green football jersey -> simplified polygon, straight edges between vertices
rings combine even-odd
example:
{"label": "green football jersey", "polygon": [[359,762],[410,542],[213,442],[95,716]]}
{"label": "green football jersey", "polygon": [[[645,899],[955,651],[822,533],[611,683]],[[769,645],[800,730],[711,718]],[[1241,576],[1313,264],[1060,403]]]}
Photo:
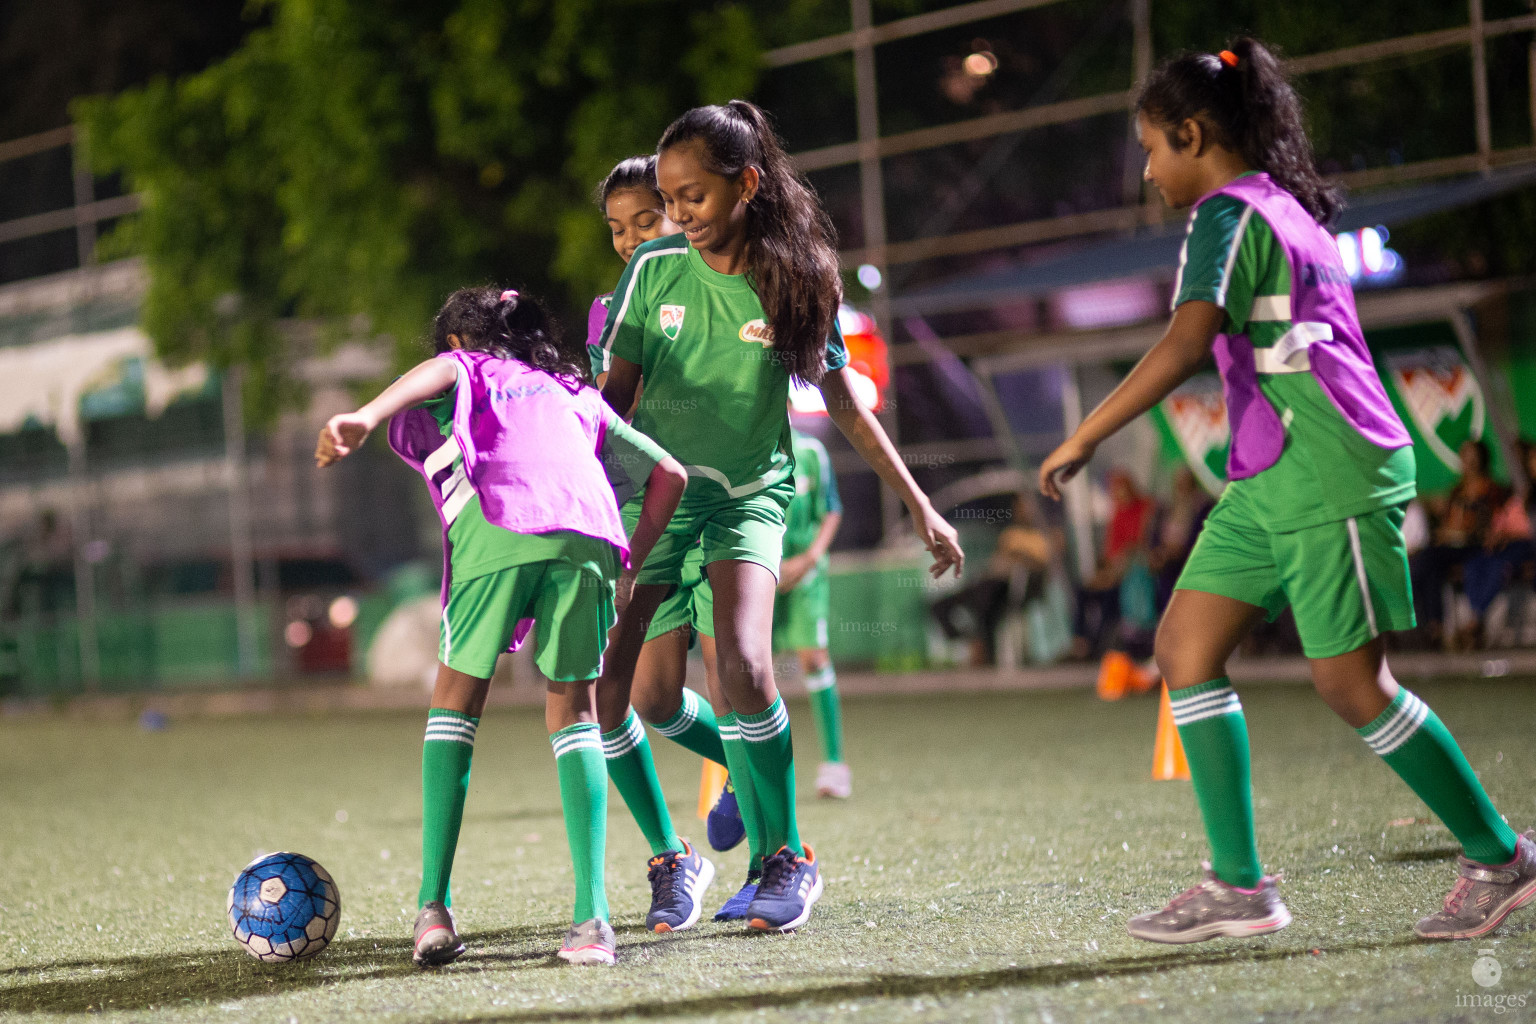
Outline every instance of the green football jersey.
{"label": "green football jersey", "polygon": [[794,430],[792,435],[796,492],[787,510],[783,551],[784,557],[791,557],[807,550],[814,541],[827,514],[841,511],[840,499],[829,455],[821,440]]}
{"label": "green football jersey", "polygon": [[[710,268],[680,234],[651,241],[637,249],[616,288],[600,341],[603,351],[641,366],[643,389],[633,424],[686,466],[690,478],[684,502],[695,505],[722,503],[754,494],[789,478],[792,464],[790,431],[786,405],[790,379],[773,350],[771,333],[759,298],[744,275],[725,275]],[[846,365],[849,357],[837,330],[827,344],[826,366],[833,371]]]}
{"label": "green football jersey", "polygon": [[1260,391],[1274,407],[1287,433],[1279,461],[1253,477],[1228,483],[1228,493],[1251,505],[1272,532],[1286,532],[1357,516],[1409,500],[1416,494],[1413,448],[1383,449],[1370,442],[1345,420],[1310,372],[1296,372],[1271,356],[1269,351],[1291,327],[1291,270],[1286,254],[1268,224],[1250,205],[1235,197],[1219,195],[1202,203],[1191,218],[1175,285],[1174,307],[1189,301],[1208,301],[1226,310],[1223,333],[1246,334],[1254,347]]}

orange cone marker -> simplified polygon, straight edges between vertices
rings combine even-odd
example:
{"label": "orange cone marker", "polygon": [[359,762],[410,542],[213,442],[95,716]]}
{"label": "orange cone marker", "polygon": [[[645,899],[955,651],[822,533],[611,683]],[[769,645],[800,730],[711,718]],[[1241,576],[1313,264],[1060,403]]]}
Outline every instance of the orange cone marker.
{"label": "orange cone marker", "polygon": [[1111,650],[1104,655],[1101,661],[1096,687],[1097,696],[1103,701],[1116,701],[1125,697],[1129,689],[1134,666],[1129,656],[1122,652]]}
{"label": "orange cone marker", "polygon": [[701,777],[697,815],[700,820],[707,819],[709,812],[717,801],[727,781],[728,769],[712,760],[704,759]]}
{"label": "orange cone marker", "polygon": [[1154,748],[1152,778],[1156,781],[1187,780],[1191,778],[1185,752],[1174,721],[1168,689],[1165,682],[1161,690],[1160,704]]}

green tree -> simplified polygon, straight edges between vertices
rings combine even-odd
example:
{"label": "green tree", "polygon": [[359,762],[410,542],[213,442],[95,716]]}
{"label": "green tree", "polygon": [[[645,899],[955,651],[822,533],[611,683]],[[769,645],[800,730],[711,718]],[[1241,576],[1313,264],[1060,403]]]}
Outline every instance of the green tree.
{"label": "green tree", "polygon": [[328,337],[359,330],[391,340],[397,365],[416,359],[431,316],[448,290],[490,280],[530,289],[572,313],[614,282],[620,268],[590,197],[594,185],[618,158],[650,150],[667,122],[687,106],[749,94],[757,80],[760,50],[758,19],[745,4],[577,0],[268,0],[258,9],[265,20],[229,58],[194,75],[77,102],[73,111],[98,172],[121,172],[146,205],[104,240],[108,253],[142,255],[150,275],[142,322],[165,359],[246,365],[253,407],[268,414],[299,394],[291,367],[303,347],[279,322],[294,316],[323,323]]}

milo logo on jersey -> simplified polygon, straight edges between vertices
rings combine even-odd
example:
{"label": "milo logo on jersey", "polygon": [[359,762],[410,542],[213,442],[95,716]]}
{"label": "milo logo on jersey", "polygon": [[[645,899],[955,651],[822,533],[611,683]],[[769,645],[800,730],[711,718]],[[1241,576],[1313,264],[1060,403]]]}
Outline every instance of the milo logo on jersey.
{"label": "milo logo on jersey", "polygon": [[771,347],[773,342],[773,336],[772,327],[762,318],[756,318],[742,325],[739,332],[739,338],[745,342],[754,342],[759,344],[765,349]]}
{"label": "milo logo on jersey", "polygon": [[1427,449],[1452,474],[1459,476],[1462,468],[1457,449],[1468,439],[1481,439],[1485,428],[1486,406],[1479,384],[1457,350],[1449,345],[1385,353],[1389,387],[1396,392],[1399,405],[1408,415],[1421,443],[1420,451]]}
{"label": "milo logo on jersey", "polygon": [[662,304],[659,309],[659,325],[662,332],[669,340],[677,340],[685,317],[686,307],[682,305]]}
{"label": "milo logo on jersey", "polygon": [[1224,487],[1228,453],[1230,448],[1230,432],[1220,380],[1217,375],[1208,373],[1195,376],[1177,389],[1154,409],[1154,418],[1165,438],[1191,468],[1202,485],[1213,494],[1219,494]]}

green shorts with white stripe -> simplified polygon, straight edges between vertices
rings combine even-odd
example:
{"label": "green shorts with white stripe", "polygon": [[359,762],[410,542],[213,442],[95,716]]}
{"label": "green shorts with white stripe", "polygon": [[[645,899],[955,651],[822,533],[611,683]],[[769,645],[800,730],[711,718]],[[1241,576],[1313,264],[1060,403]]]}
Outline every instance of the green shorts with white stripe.
{"label": "green shorts with white stripe", "polygon": [[1212,510],[1178,581],[1177,588],[1213,593],[1263,608],[1273,620],[1288,606],[1292,608],[1305,655],[1310,658],[1334,657],[1357,649],[1384,632],[1411,629],[1415,623],[1406,547],[1402,535],[1404,505],[1381,508],[1354,517],[1282,533],[1272,533],[1249,512],[1245,502],[1223,500]]}

